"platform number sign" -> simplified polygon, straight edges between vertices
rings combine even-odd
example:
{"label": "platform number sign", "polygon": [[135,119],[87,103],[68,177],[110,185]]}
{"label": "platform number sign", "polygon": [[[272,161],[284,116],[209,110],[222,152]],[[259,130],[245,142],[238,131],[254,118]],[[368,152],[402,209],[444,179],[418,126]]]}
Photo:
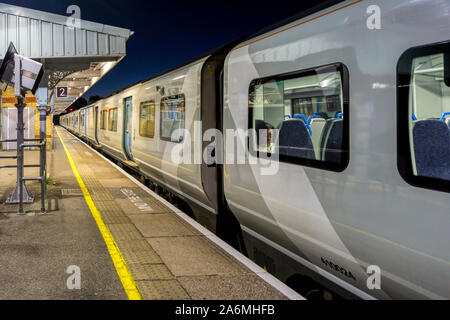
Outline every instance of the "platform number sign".
{"label": "platform number sign", "polygon": [[58,87],[56,88],[57,92],[57,98],[67,98],[68,96],[68,87]]}

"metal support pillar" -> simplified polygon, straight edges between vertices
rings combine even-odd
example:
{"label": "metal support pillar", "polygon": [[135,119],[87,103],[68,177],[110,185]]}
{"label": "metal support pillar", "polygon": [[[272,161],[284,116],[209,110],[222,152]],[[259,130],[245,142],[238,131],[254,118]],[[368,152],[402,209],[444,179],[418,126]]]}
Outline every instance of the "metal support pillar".
{"label": "metal support pillar", "polygon": [[17,96],[18,104],[17,102],[16,107],[18,112],[17,119],[17,178],[16,187],[13,193],[7,199],[6,203],[11,204],[15,204],[19,203],[19,214],[23,214],[23,203],[32,203],[34,199],[27,189],[23,181],[24,169],[24,149],[19,146],[24,145],[24,127],[23,114],[25,106],[23,96]]}
{"label": "metal support pillar", "polygon": [[[40,143],[36,144],[25,144],[24,141],[30,141],[30,139],[24,139],[24,124],[23,115],[25,107],[24,98],[26,91],[30,90],[34,93],[33,89],[36,84],[31,80],[36,80],[42,76],[42,64],[33,61],[17,54],[14,47],[11,43],[2,65],[2,69],[6,60],[10,63],[8,56],[14,56],[14,71],[11,80],[11,70],[8,70],[8,79],[4,79],[2,74],[1,83],[7,85],[14,84],[14,91],[17,102],[16,106],[17,110],[17,157],[17,180],[15,190],[8,198],[6,203],[13,204],[19,203],[19,215],[24,214],[23,203],[32,203],[34,200],[26,188],[25,181],[41,181],[42,201],[41,212],[45,214],[46,168],[45,170],[46,150],[46,126],[45,122],[47,111],[47,106],[44,111],[40,112]],[[24,150],[29,147],[40,147],[40,177],[34,178],[24,178]],[[0,168],[11,168],[15,166],[8,165],[6,166],[0,166]],[[0,159],[4,159],[15,158],[10,156],[3,156]],[[25,62],[25,70],[22,69],[22,62]],[[25,167],[36,167],[36,165],[28,165]],[[22,86],[22,80],[25,80],[25,86]],[[38,69],[35,74],[32,70]],[[32,87],[30,81],[35,84]]]}

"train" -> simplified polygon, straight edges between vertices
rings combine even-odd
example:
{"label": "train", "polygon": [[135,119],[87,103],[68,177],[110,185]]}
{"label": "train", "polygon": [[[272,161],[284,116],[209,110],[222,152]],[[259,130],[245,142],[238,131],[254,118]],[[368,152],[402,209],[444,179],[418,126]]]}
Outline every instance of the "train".
{"label": "train", "polygon": [[[332,2],[302,13],[254,35],[235,41],[186,64],[135,84],[81,109],[61,116],[59,124],[163,190],[183,200],[189,207],[195,219],[243,252],[258,264],[308,298],[343,297],[353,299],[450,299],[450,18],[450,3],[446,0],[350,0]],[[229,152],[244,149],[241,161],[227,161]],[[198,159],[202,161],[175,161],[173,155],[178,153],[185,159]]]}

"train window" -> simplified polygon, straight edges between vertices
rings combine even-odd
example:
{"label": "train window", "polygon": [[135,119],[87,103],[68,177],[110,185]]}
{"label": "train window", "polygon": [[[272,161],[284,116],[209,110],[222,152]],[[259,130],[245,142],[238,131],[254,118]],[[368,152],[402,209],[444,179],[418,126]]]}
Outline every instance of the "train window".
{"label": "train window", "polygon": [[154,138],[155,126],[155,114],[156,106],[154,101],[148,101],[150,102],[145,102],[141,103],[140,107],[139,134],[143,137]]}
{"label": "train window", "polygon": [[398,149],[398,166],[400,173],[406,181],[415,186],[450,192],[450,42],[409,49],[403,54],[398,64]]}
{"label": "train window", "polygon": [[256,134],[250,141],[250,152],[260,157],[261,152],[270,154],[277,153],[281,161],[341,172],[347,167],[349,159],[348,147],[349,143],[348,106],[349,102],[348,75],[348,69],[342,64],[333,64],[302,71],[255,80],[251,82],[249,92],[249,128],[254,129]]}
{"label": "train window", "polygon": [[184,133],[180,130],[176,137],[174,134],[176,129],[184,129],[185,109],[185,98],[184,94],[181,94],[162,98],[161,102],[160,117],[160,139],[175,142],[181,142],[184,137]]}
{"label": "train window", "polygon": [[118,109],[116,108],[112,108],[114,109],[110,109],[106,112],[108,112],[108,130],[111,131],[115,132],[117,131],[117,127],[118,119],[117,120],[118,114]]}

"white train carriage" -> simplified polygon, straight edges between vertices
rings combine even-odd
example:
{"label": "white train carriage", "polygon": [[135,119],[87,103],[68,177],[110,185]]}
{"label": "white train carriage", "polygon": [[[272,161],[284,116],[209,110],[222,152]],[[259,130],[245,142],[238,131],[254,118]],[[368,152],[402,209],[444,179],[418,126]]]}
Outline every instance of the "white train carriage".
{"label": "white train carriage", "polygon": [[[130,166],[138,168],[140,172],[156,183],[167,188],[196,205],[214,214],[215,210],[214,204],[210,201],[203,187],[201,179],[202,171],[202,164],[176,164],[172,162],[172,150],[180,145],[193,144],[194,130],[194,121],[200,121],[200,75],[205,58],[166,75],[140,83],[117,94],[95,104],[99,112],[99,119],[98,142],[105,152],[123,161]],[[182,132],[172,141],[172,134],[178,129],[186,129],[192,134],[187,141]],[[195,158],[191,149],[191,158]]]}
{"label": "white train carriage", "polygon": [[[248,250],[251,256],[272,271],[290,275],[297,262],[363,298],[450,298],[450,211],[449,182],[450,178],[449,131],[444,121],[450,110],[450,78],[443,73],[450,71],[450,26],[448,1],[405,1],[349,1],[249,40],[233,49],[225,64],[224,127],[236,129],[259,128],[280,128],[279,141],[280,166],[277,175],[265,176],[260,175],[261,165],[225,165],[225,195],[231,209],[241,223],[247,243],[255,244]],[[376,5],[381,12],[382,30],[373,30],[366,27],[369,16],[366,11],[370,5]],[[368,277],[378,266],[381,270],[381,289],[370,290],[367,283]],[[283,263],[273,257],[287,256]],[[311,116],[322,118],[317,123],[314,118],[306,120]]]}
{"label": "white train carriage", "polygon": [[[301,16],[263,33],[223,48],[198,60],[147,81],[141,82],[81,110],[62,117],[61,124],[151,180],[187,201],[201,222],[227,240],[247,252],[252,259],[306,295],[320,283],[342,295],[370,299],[432,298],[437,299],[450,298],[450,126],[450,22],[448,15],[450,4],[445,0],[343,1],[342,3]],[[216,144],[216,156],[226,154],[230,141],[246,151],[244,164],[221,162],[195,164],[210,142],[202,142],[202,148],[193,148],[198,131],[195,122],[201,120],[201,133],[211,128],[221,131],[243,132],[254,129],[263,134],[254,136],[226,135],[223,145]],[[172,156],[174,151],[187,154],[194,164],[174,163]],[[369,23],[381,12],[381,30]],[[274,168],[274,174],[261,174],[265,170]],[[381,289],[375,281],[380,270]]]}

